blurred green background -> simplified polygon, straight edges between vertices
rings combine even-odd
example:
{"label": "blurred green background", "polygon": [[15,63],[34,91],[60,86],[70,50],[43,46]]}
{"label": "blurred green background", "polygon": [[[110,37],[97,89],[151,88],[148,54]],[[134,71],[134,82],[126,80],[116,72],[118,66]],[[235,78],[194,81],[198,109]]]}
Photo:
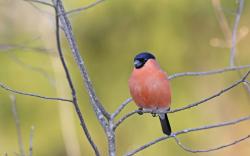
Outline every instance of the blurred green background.
{"label": "blurred green background", "polygon": [[[86,11],[70,15],[74,33],[82,56],[85,61],[94,87],[104,106],[109,112],[113,112],[129,95],[127,82],[133,67],[133,56],[142,51],[150,51],[154,53],[163,69],[170,75],[175,73],[189,71],[203,71],[221,68],[229,66],[230,48],[229,41],[220,25],[215,13],[218,0],[194,0],[190,1],[176,0],[126,0],[120,1],[108,0]],[[57,54],[55,40],[55,23],[53,10],[48,7],[19,0],[0,0],[0,81],[15,89],[50,96],[70,98],[70,92]],[[88,156],[94,153],[81,130],[78,119],[74,112],[73,106],[65,102],[48,101],[16,94],[17,106],[26,153],[28,153],[30,127],[34,124],[34,156],[52,155],[56,156],[70,155],[74,156],[81,155]],[[173,131],[226,121],[248,115],[250,111],[250,99],[244,87],[240,85],[229,92],[217,98],[197,107],[169,115]],[[202,77],[188,77],[178,78],[171,81],[173,93],[172,108],[178,108],[206,97],[224,88],[240,78],[236,71],[217,75]],[[142,116],[136,115],[125,121],[116,131],[117,155],[121,155],[142,145],[162,135],[158,119],[147,114]],[[246,121],[237,125],[186,134],[179,136],[184,144],[194,149],[203,149],[220,145],[231,142],[236,139],[249,134],[250,122]],[[82,112],[91,134],[101,151],[102,155],[107,155],[106,137],[94,114],[87,95],[78,70],[64,37],[62,37],[63,43],[63,50],[72,74]],[[0,88],[0,154],[2,155],[6,152],[10,155],[14,155],[19,152],[16,129],[11,106],[10,93]],[[248,33],[250,24],[250,3],[246,0],[239,27],[238,38],[241,38],[237,48],[236,61],[237,65],[250,64],[249,46],[250,38]],[[159,143],[139,153],[138,156],[161,155],[194,155],[183,150],[171,139]],[[209,153],[201,153],[195,155],[208,156],[250,155],[250,142],[246,141],[232,147]],[[230,29],[233,25],[237,6],[235,0],[222,0],[220,12],[224,14]],[[81,1],[76,1],[64,0],[66,11],[94,2],[89,0]],[[133,102],[117,117],[120,117],[130,111],[137,109]]]}

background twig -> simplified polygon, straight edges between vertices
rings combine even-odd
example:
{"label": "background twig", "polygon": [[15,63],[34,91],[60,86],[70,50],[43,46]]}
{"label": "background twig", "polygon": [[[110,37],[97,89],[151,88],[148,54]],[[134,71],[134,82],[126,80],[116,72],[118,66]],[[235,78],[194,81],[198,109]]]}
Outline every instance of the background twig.
{"label": "background twig", "polygon": [[106,1],[104,0],[96,0],[96,1],[83,7],[82,7],[68,11],[67,13],[66,11],[66,15],[70,15],[74,13],[78,13],[82,11],[84,11],[97,5],[100,3]]}
{"label": "background twig", "polygon": [[180,147],[186,151],[193,153],[199,153],[206,152],[210,152],[222,149],[223,148],[231,146],[239,143],[249,138],[250,138],[250,135],[247,135],[247,136],[239,138],[239,139],[233,141],[233,142],[225,144],[222,145],[217,147],[206,149],[202,149],[196,150],[195,148],[195,150],[185,146],[186,145],[183,145],[177,137],[174,137],[174,138],[176,142]]}
{"label": "background twig", "polygon": [[24,0],[24,1],[36,3],[42,4],[50,7],[54,7],[53,4],[40,0]]}
{"label": "background twig", "polygon": [[25,156],[23,140],[22,137],[20,125],[20,121],[18,115],[16,107],[16,97],[14,95],[10,95],[10,97],[12,104],[12,110],[13,116],[15,120],[16,127],[18,139],[18,142],[20,154],[21,156]]}
{"label": "background twig", "polygon": [[244,4],[244,0],[239,0],[238,3],[238,8],[237,8],[235,20],[232,33],[232,45],[230,57],[230,65],[231,67],[235,66],[235,57],[236,51],[237,35],[238,27],[240,20],[241,15],[243,8]]}
{"label": "background twig", "polygon": [[30,135],[29,149],[29,156],[32,156],[33,154],[33,142],[34,132],[34,128],[35,130],[34,126],[31,126]]}
{"label": "background twig", "polygon": [[191,72],[177,73],[169,76],[168,79],[171,80],[175,78],[186,76],[204,76],[209,75],[218,74],[231,71],[235,71],[243,69],[250,68],[250,65],[243,65],[245,66],[240,66],[228,67],[220,69],[213,70],[201,72]]}

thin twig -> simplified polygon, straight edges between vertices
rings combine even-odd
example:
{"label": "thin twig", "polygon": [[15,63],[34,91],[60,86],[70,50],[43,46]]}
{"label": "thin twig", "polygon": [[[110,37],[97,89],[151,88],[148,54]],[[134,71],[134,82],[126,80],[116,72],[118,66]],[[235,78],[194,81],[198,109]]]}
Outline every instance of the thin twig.
{"label": "thin twig", "polygon": [[111,116],[111,118],[115,118],[124,108],[125,107],[132,101],[132,98],[129,98],[125,100],[115,111]]}
{"label": "thin twig", "polygon": [[33,154],[33,144],[34,130],[34,126],[31,126],[30,135],[29,148],[29,156],[32,156]]}
{"label": "thin twig", "polygon": [[235,66],[235,59],[236,49],[237,35],[238,27],[240,20],[241,15],[244,5],[244,0],[239,0],[238,2],[239,4],[237,5],[239,5],[237,9],[235,20],[233,29],[232,34],[232,45],[230,57],[230,65],[231,67]]}
{"label": "thin twig", "polygon": [[23,0],[29,2],[30,2],[34,3],[32,2],[37,3],[51,7],[55,8],[54,7],[53,4],[40,0]]}
{"label": "thin twig", "polygon": [[[231,67],[235,66],[235,57],[237,49],[236,50],[237,40],[238,40],[237,37],[238,26],[240,22],[241,13],[242,13],[244,5],[244,0],[239,0],[238,3],[237,12],[236,10],[236,15],[234,23],[234,25],[232,33],[232,45],[230,55],[230,65]],[[249,96],[250,94],[250,86],[248,84],[244,83],[243,82],[244,86],[244,87],[248,93]],[[241,72],[239,71],[238,70],[239,76],[241,76]]]}
{"label": "thin twig", "polygon": [[83,117],[81,110],[80,110],[77,97],[74,85],[70,74],[64,57],[63,54],[61,46],[60,37],[59,21],[58,10],[58,1],[56,4],[55,10],[56,16],[55,14],[56,20],[56,35],[57,47],[61,62],[62,62],[63,68],[65,72],[68,83],[71,90],[72,98],[73,98],[72,102],[74,105],[74,107],[80,121],[82,128],[83,131],[92,147],[94,151],[96,156],[99,156],[100,154],[98,149],[96,145],[92,139],[89,132],[86,124]]}
{"label": "thin twig", "polygon": [[54,86],[55,85],[55,81],[52,76],[49,75],[44,69],[39,67],[35,67],[31,65],[26,63],[27,62],[24,62],[18,58],[15,54],[10,54],[12,59],[13,59],[14,62],[21,66],[30,70],[38,73],[48,80],[50,84]]}
{"label": "thin twig", "polygon": [[[186,129],[173,133],[169,136],[163,136],[152,141],[132,151],[124,155],[128,156],[131,156],[141,151],[150,146],[150,147],[155,144],[159,142],[170,138],[173,137],[183,134],[198,131],[205,130],[215,128],[227,126],[237,124],[244,121],[250,120],[250,116],[245,116],[247,117],[244,117],[229,121],[225,122],[223,122],[216,124],[207,125],[195,128],[192,128]],[[244,138],[242,141],[245,140]],[[229,146],[224,146],[227,147]]]}
{"label": "thin twig", "polygon": [[38,37],[34,37],[31,41],[30,39],[23,41],[21,42],[23,43],[15,44],[5,44],[1,43],[0,46],[0,48],[1,52],[6,51],[15,50],[19,50],[20,52],[20,49],[27,50],[32,50],[34,52],[38,52],[42,54],[53,54],[53,49],[50,49],[42,47],[36,46],[38,47],[34,46],[27,46],[31,43],[41,38],[39,37],[41,36],[36,36]]}
{"label": "thin twig", "polygon": [[74,13],[78,13],[82,11],[84,11],[97,5],[100,3],[106,1],[104,0],[96,0],[96,1],[92,3],[82,7],[75,9],[69,11],[64,14],[69,15],[70,15]]}
{"label": "thin twig", "polygon": [[18,138],[18,142],[20,154],[21,156],[25,156],[24,147],[23,141],[22,138],[21,130],[20,126],[20,122],[17,111],[16,106],[16,97],[13,95],[11,95],[10,98],[12,102],[12,111],[15,122],[17,133]]}
{"label": "thin twig", "polygon": [[169,76],[168,79],[170,80],[178,77],[189,76],[204,76],[209,75],[218,74],[231,71],[239,70],[243,69],[250,68],[250,65],[244,65],[242,66],[226,67],[227,68],[218,69],[209,71],[201,72],[191,72],[177,73]]}
{"label": "thin twig", "polygon": [[214,94],[213,95],[199,101],[189,105],[179,108],[172,110],[169,111],[169,113],[172,113],[187,109],[192,107],[197,106],[203,103],[215,98],[216,97],[217,97],[226,92],[237,86],[241,83],[245,81],[248,76],[250,72],[250,69],[243,77],[241,80],[237,81],[231,85],[224,89]]}
{"label": "thin twig", "polygon": [[18,94],[29,96],[35,97],[43,99],[50,100],[59,101],[72,102],[72,100],[61,98],[53,97],[49,97],[40,95],[33,93],[29,93],[21,91],[16,90],[11,88],[4,84],[0,82],[0,87],[8,91]]}
{"label": "thin twig", "polygon": [[232,142],[225,144],[215,147],[207,149],[197,149],[199,150],[195,149],[195,150],[188,147],[182,144],[178,138],[176,137],[174,137],[175,140],[178,145],[183,149],[188,152],[195,153],[199,153],[210,152],[222,149],[226,147],[228,147],[239,143],[249,138],[250,138],[250,135],[248,135],[243,137],[242,137],[236,140],[235,140]]}
{"label": "thin twig", "polygon": [[224,35],[224,37],[227,45],[228,44],[232,44],[230,43],[231,41],[231,31],[227,20],[223,11],[223,8],[221,6],[221,0],[212,0],[212,4],[217,18],[217,20]]}
{"label": "thin twig", "polygon": [[143,113],[144,113],[146,112],[142,110],[142,111],[137,109],[138,110],[135,110],[126,114],[117,121],[114,125],[114,129],[116,129],[120,124],[133,115],[143,111]]}
{"label": "thin twig", "polygon": [[0,48],[1,52],[6,51],[14,50],[18,49],[21,50],[19,49],[28,50],[32,50],[36,52],[43,53],[41,54],[47,53],[45,54],[49,53],[48,54],[52,53],[52,50],[50,49],[39,47],[31,47],[23,45],[11,44],[0,44]]}

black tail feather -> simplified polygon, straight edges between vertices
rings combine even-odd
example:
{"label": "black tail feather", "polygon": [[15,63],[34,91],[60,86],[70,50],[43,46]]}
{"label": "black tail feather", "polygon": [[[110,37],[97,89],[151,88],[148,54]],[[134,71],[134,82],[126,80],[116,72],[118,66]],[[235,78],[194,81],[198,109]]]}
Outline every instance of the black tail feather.
{"label": "black tail feather", "polygon": [[164,134],[169,135],[171,134],[171,128],[168,118],[167,114],[164,114],[164,118],[161,118],[159,115],[160,123],[161,121],[162,130]]}

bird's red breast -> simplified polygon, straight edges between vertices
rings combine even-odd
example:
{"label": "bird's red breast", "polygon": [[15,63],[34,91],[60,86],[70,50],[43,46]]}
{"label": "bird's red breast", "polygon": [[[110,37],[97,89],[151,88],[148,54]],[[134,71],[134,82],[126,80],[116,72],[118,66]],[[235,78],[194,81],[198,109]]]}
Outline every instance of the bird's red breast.
{"label": "bird's red breast", "polygon": [[131,95],[137,106],[141,108],[152,109],[166,109],[170,107],[171,100],[171,96],[170,85],[168,80],[167,75],[160,67],[157,62],[153,59],[149,59],[145,64],[143,67],[138,69],[134,68],[131,76],[129,79],[129,87]]}

